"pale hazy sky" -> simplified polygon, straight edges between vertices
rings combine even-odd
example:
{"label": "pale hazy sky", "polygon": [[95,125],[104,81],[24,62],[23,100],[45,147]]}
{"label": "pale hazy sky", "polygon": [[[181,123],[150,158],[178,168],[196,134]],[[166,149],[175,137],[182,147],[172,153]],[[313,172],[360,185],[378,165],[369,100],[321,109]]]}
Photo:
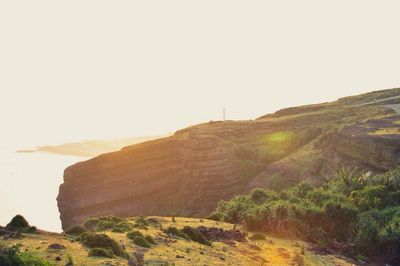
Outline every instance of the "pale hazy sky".
{"label": "pale hazy sky", "polygon": [[39,144],[53,143],[71,140],[164,134],[192,124],[221,118],[222,106],[226,107],[228,119],[252,119],[283,107],[334,100],[339,97],[379,89],[400,86],[400,26],[400,1],[320,1],[264,1],[187,1],[52,1],[0,1],[0,143]]}

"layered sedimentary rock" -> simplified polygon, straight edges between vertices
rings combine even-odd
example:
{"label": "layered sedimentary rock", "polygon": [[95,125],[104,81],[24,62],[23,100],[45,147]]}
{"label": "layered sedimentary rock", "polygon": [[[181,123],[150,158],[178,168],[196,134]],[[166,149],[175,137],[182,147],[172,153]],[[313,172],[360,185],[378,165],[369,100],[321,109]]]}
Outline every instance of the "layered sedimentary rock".
{"label": "layered sedimentary rock", "polygon": [[287,109],[250,121],[236,121],[210,122],[181,130],[169,137],[138,144],[124,148],[120,151],[106,154],[71,166],[64,171],[64,182],[60,187],[58,202],[63,228],[67,229],[91,216],[112,215],[124,216],[143,215],[173,215],[203,217],[208,215],[219,201],[256,187],[269,187],[273,189],[279,189],[305,178],[317,181],[328,177],[339,167],[356,167],[360,170],[382,172],[395,167],[399,162],[400,138],[399,126],[400,118],[395,109],[400,103],[400,89],[394,89],[341,99],[335,102]]}

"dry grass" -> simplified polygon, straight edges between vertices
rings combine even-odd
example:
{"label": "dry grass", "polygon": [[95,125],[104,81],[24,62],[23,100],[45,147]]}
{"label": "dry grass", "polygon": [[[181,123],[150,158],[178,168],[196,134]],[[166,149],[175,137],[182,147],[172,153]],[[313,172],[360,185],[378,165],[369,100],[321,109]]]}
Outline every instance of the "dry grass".
{"label": "dry grass", "polygon": [[367,133],[370,135],[387,135],[400,134],[400,128],[398,127],[393,127],[391,128],[387,128],[379,129],[375,131]]}
{"label": "dry grass", "polygon": [[[131,254],[140,250],[144,252],[146,265],[162,265],[167,262],[179,265],[290,265],[297,254],[301,253],[301,246],[305,247],[306,252],[302,256],[306,265],[351,265],[351,263],[332,255],[318,255],[306,250],[309,244],[299,241],[285,240],[267,236],[265,240],[250,241],[243,243],[235,242],[235,246],[220,242],[213,242],[212,247],[201,245],[195,242],[177,238],[171,238],[164,234],[159,226],[149,226],[147,230],[139,229],[143,234],[150,235],[156,240],[157,244],[148,249],[138,247],[122,233],[104,232],[125,247],[127,252]],[[78,242],[67,236],[49,233],[34,235],[27,235],[21,239],[0,240],[1,244],[9,245],[19,243],[23,245],[22,250],[27,250],[58,265],[66,265],[68,254],[72,257],[75,265],[104,265],[108,263],[115,265],[127,265],[127,259],[116,257],[110,259],[106,258],[88,257],[88,250]],[[202,219],[176,217],[174,223],[171,217],[152,217],[160,222],[163,229],[172,226],[179,228],[186,226],[197,227],[201,225],[208,227],[218,227],[228,230],[233,228],[233,224]],[[49,245],[54,243],[64,245],[66,249],[54,251],[47,249]],[[63,259],[58,262],[54,261],[57,256]],[[135,218],[129,218],[129,222],[134,223]],[[237,229],[245,230],[238,225]]]}

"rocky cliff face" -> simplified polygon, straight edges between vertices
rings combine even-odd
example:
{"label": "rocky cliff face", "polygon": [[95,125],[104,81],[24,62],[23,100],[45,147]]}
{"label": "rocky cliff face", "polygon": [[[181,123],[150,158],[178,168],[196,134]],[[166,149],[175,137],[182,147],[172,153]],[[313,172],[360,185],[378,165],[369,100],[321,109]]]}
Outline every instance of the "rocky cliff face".
{"label": "rocky cliff face", "polygon": [[205,123],[178,131],[172,136],[127,147],[117,152],[105,154],[90,160],[73,165],[66,169],[57,200],[64,230],[79,223],[88,217],[113,214],[121,216],[144,215],[175,215],[200,217],[207,216],[219,201],[256,187],[267,187],[279,189],[305,178],[309,178],[317,182],[332,175],[337,168],[342,166],[378,172],[386,171],[396,166],[400,160],[400,116],[395,112],[400,103],[400,89],[393,89],[340,99],[336,102],[285,109],[252,121],[230,121]]}

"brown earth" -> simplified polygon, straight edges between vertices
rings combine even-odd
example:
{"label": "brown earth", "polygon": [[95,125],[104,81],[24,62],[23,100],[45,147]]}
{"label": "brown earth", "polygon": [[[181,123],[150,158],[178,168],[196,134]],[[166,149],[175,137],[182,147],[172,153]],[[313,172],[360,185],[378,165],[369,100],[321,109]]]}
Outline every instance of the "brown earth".
{"label": "brown earth", "polygon": [[64,174],[64,182],[60,187],[58,202],[63,228],[67,229],[82,222],[88,217],[106,215],[130,216],[137,215],[148,215],[205,217],[210,213],[218,202],[257,187],[268,187],[274,189],[280,189],[306,178],[319,182],[331,177],[339,167],[356,168],[360,171],[383,172],[396,166],[400,159],[400,133],[398,129],[400,124],[400,117],[395,110],[400,104],[400,89],[392,89],[339,99],[335,102],[284,109],[255,120],[211,122],[194,126],[178,131],[172,136],[127,147],[119,151],[102,155],[87,161],[76,164],[67,168]]}

